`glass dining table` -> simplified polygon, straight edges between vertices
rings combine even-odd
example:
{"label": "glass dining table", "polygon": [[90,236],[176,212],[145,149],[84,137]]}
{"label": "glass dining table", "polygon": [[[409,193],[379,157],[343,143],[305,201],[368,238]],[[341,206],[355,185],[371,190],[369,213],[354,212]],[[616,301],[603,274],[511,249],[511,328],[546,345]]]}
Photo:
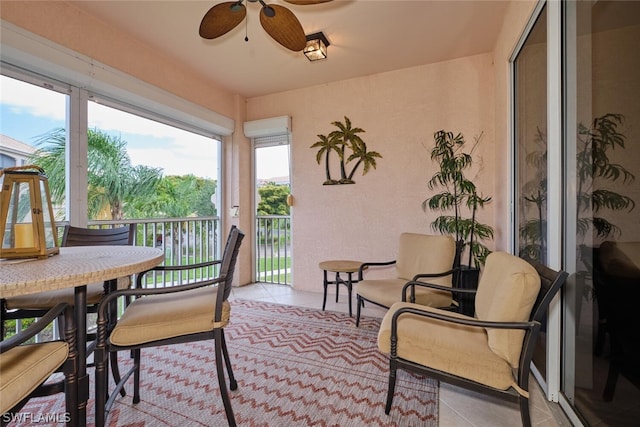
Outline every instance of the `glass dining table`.
{"label": "glass dining table", "polygon": [[67,402],[74,402],[74,407],[70,409],[68,425],[79,426],[86,426],[87,405],[89,394],[89,380],[86,363],[86,284],[107,281],[115,282],[119,278],[129,276],[150,269],[164,261],[164,252],[156,248],[132,246],[83,246],[81,247],[62,247],[59,254],[43,259],[0,259],[0,299],[68,288],[75,288],[74,324],[75,337],[67,337],[76,343],[71,350],[69,357],[72,361],[76,375],[71,375],[67,383]]}

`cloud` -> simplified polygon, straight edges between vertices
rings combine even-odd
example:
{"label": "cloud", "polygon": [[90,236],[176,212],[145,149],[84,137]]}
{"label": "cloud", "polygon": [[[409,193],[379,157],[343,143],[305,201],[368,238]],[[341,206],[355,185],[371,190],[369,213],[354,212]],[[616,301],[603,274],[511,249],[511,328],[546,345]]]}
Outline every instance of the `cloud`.
{"label": "cloud", "polygon": [[23,82],[3,76],[1,76],[0,83],[0,89],[2,92],[2,103],[9,105],[14,113],[30,115],[58,120],[65,120],[66,114],[66,99],[67,95],[50,90],[45,90],[38,86]]}

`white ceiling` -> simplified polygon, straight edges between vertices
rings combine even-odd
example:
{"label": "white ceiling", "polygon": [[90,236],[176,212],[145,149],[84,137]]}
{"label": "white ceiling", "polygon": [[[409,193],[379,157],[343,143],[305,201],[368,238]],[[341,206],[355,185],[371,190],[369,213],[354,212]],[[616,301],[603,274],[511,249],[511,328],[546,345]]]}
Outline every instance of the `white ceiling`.
{"label": "white ceiling", "polygon": [[[106,23],[131,34],[136,38],[232,91],[247,98],[452,59],[492,51],[509,1],[459,0],[434,1],[430,0],[336,0],[323,4],[299,6],[279,0],[266,1],[287,7],[297,16],[307,34],[323,31],[331,44],[325,61],[309,62],[301,52],[289,51],[270,38],[259,24],[259,3],[247,3],[247,20],[230,32],[215,40],[204,40],[197,34],[202,17],[217,1],[186,1],[140,0],[136,1],[72,1],[76,6]],[[244,42],[245,32],[250,39]]]}

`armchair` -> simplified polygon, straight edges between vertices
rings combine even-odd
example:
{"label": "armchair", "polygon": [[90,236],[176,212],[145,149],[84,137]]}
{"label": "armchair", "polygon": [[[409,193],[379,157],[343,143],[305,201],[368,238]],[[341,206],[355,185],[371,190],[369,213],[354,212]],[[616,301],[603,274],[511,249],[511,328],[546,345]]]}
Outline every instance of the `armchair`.
{"label": "armchair", "polygon": [[[224,329],[229,322],[231,307],[228,300],[230,294],[237,257],[244,234],[233,225],[228,236],[222,259],[182,266],[159,266],[138,275],[136,288],[112,292],[101,301],[98,310],[98,341],[95,354],[96,362],[96,426],[100,427],[105,425],[106,418],[118,392],[133,373],[134,385],[133,404],[140,402],[140,375],[141,349],[151,347],[207,340],[214,340],[215,358],[219,387],[227,419],[230,426],[236,425],[225,380],[224,365],[227,371],[231,390],[237,389],[237,383],[234,377],[225,340]],[[201,271],[212,266],[219,266],[219,274],[215,279],[200,278],[165,287],[145,288],[146,274],[152,271]],[[133,356],[133,367],[124,375],[109,396],[107,388],[108,354],[131,349]],[[135,297],[113,329],[108,328],[107,311],[112,302],[121,297]]]}
{"label": "armchair", "polygon": [[403,300],[403,288],[408,282],[428,279],[432,283],[444,286],[446,289],[411,288],[409,300],[418,304],[435,307],[450,307],[452,303],[452,296],[448,288],[452,287],[453,267],[457,249],[455,241],[451,236],[439,235],[429,235],[410,233],[400,234],[398,254],[395,260],[384,262],[366,262],[361,265],[358,277],[363,277],[364,271],[368,269],[368,273],[372,273],[370,267],[395,266],[396,277],[384,279],[367,279],[359,281],[357,285],[357,299],[356,326],[359,326],[361,308],[366,301],[388,309],[395,303]]}
{"label": "armchair", "polygon": [[[383,318],[378,337],[378,347],[383,352],[389,354],[390,367],[389,384],[385,412],[390,413],[394,393],[397,368],[419,373],[454,385],[507,399],[519,403],[522,422],[525,427],[531,426],[528,402],[528,386],[530,367],[536,340],[549,304],[569,276],[564,271],[556,272],[535,261],[527,261],[503,252],[494,252],[488,256],[476,294],[475,317],[405,302],[395,303]],[[442,289],[442,286],[416,282],[416,286]],[[466,292],[470,290],[453,290]]]}
{"label": "armchair", "polygon": [[[0,370],[1,374],[0,389],[0,422],[3,427],[32,398],[50,394],[54,391],[63,392],[67,388],[66,401],[67,414],[70,414],[76,406],[76,395],[72,391],[74,387],[57,388],[53,389],[44,383],[53,373],[60,370],[64,373],[66,382],[74,371],[74,352],[66,340],[58,340],[32,344],[28,342],[61,315],[69,316],[67,324],[71,324],[72,308],[66,304],[62,303],[57,305],[44,314],[40,319],[18,334],[0,342]],[[71,330],[66,338],[71,342],[75,339]]]}
{"label": "armchair", "polygon": [[[25,319],[41,317],[57,304],[63,303],[74,306],[74,288],[65,289],[11,297],[0,301],[0,328],[1,338],[5,333],[5,321],[12,319]],[[67,225],[63,228],[62,247],[85,246],[119,246],[132,245],[136,230],[136,224],[130,224],[126,226],[106,229],[76,227]],[[131,277],[123,277],[113,281],[94,283],[87,285],[87,313],[96,313],[98,304],[111,287],[119,289],[126,289],[131,283]],[[92,331],[87,333],[87,357],[91,354],[95,346],[95,333]],[[116,382],[120,381],[120,376],[117,363],[117,356],[114,352],[112,356],[112,374]],[[63,334],[64,324],[64,317],[60,316],[58,323],[61,335]],[[114,305],[110,314],[114,320],[116,315]],[[62,389],[63,383],[58,382],[58,389]],[[124,396],[125,392],[123,388],[120,393]],[[51,390],[57,392],[52,385]]]}

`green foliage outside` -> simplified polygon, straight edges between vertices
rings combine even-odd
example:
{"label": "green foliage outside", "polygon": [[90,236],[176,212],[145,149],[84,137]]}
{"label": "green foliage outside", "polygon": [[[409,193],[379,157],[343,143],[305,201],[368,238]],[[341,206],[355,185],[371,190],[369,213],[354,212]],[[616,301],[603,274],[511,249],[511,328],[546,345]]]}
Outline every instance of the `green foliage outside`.
{"label": "green foliage outside", "polygon": [[257,213],[259,216],[278,215],[290,215],[290,209],[287,203],[287,198],[290,193],[290,189],[288,185],[280,185],[273,182],[269,182],[257,189],[260,197],[260,201],[257,208]]}
{"label": "green foliage outside", "polygon": [[[133,166],[126,151],[127,142],[118,137],[96,129],[88,129],[88,219],[106,219],[117,220],[129,218],[170,218],[196,216],[215,216],[217,212],[211,201],[211,196],[216,192],[217,180],[198,178],[192,175],[163,177],[162,169],[139,165]],[[48,176],[50,189],[54,203],[63,204],[66,184],[65,170],[66,131],[60,128],[43,135],[37,141],[37,150],[29,161],[44,169]]]}
{"label": "green foliage outside", "polygon": [[[218,181],[189,175],[179,176],[163,176],[161,169],[144,166],[133,166],[126,151],[126,141],[98,129],[88,129],[88,219],[167,218],[206,217],[217,216],[217,210],[210,200],[216,191]],[[42,167],[47,174],[53,203],[60,205],[64,203],[66,183],[65,167],[66,131],[60,128],[43,135],[36,141],[37,150],[28,161],[33,164]],[[289,186],[270,183],[259,189],[262,200],[259,207],[259,215],[289,215],[289,207],[286,202],[289,191]],[[203,275],[210,277],[216,273],[211,268],[205,271],[165,275],[165,280],[192,280]],[[185,264],[195,261],[177,251],[172,252],[183,261],[167,259],[166,264]],[[7,320],[6,325],[7,336],[14,335],[16,320]],[[22,319],[22,330],[33,323],[34,319]],[[154,246],[155,236],[148,236],[147,246]],[[201,235],[204,244],[207,236]],[[176,236],[180,230],[172,230]],[[107,212],[110,218],[103,218]],[[290,268],[290,258],[286,264]],[[143,238],[139,233],[138,240]],[[179,225],[172,223],[175,228]]]}

